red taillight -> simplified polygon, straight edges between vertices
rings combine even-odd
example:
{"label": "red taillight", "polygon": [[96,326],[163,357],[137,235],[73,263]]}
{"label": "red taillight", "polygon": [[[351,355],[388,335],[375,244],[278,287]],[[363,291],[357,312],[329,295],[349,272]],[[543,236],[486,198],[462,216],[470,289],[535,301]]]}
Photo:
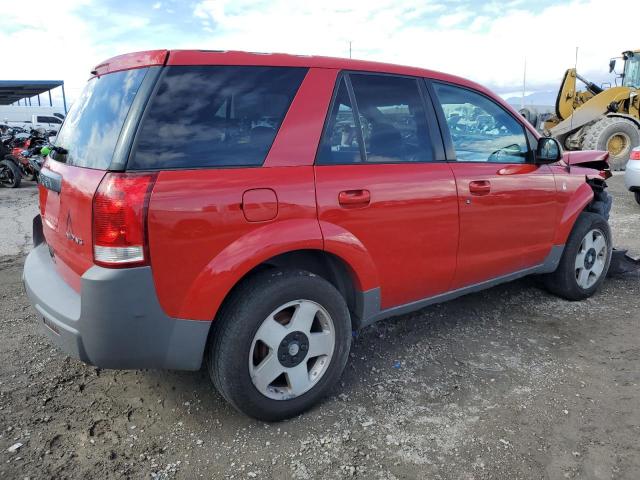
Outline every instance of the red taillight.
{"label": "red taillight", "polygon": [[148,264],[148,251],[146,241],[146,212],[151,191],[157,174],[107,173],[100,184],[93,200],[93,242],[94,260],[96,264],[111,267],[139,265]]}
{"label": "red taillight", "polygon": [[640,148],[637,148],[633,149],[630,156],[630,160],[640,160]]}

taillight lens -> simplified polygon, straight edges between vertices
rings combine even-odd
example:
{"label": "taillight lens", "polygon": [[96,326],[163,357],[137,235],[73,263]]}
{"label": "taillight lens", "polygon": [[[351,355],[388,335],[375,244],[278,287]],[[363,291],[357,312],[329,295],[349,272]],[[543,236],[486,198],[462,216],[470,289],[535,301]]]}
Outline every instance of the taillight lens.
{"label": "taillight lens", "polygon": [[93,244],[94,260],[96,264],[110,267],[142,265],[147,264],[149,260],[146,239],[146,213],[149,199],[157,174],[107,173],[100,184],[93,200]]}
{"label": "taillight lens", "polygon": [[637,148],[633,149],[630,156],[630,160],[640,160],[640,148]]}

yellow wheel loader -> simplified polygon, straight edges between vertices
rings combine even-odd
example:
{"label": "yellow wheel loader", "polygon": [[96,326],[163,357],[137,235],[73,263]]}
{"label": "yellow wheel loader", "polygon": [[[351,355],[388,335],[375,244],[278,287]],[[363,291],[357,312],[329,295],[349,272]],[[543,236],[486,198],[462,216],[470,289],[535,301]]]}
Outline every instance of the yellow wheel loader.
{"label": "yellow wheel loader", "polygon": [[[640,144],[640,50],[623,52],[624,70],[617,78],[621,78],[621,85],[608,88],[600,87],[582,77],[573,69],[566,70],[556,101],[556,114],[543,124],[543,132],[558,139],[569,150],[608,150],[610,155],[609,160],[613,169],[619,170],[624,169],[632,149]],[[586,86],[586,90],[578,90],[576,85],[578,79]],[[615,72],[616,57],[609,64],[610,72]]]}

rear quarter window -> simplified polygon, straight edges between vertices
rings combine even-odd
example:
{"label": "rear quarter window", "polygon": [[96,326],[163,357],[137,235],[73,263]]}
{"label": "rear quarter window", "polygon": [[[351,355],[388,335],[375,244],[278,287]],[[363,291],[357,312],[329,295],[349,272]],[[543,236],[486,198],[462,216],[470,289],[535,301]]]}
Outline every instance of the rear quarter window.
{"label": "rear quarter window", "polygon": [[236,66],[169,66],[160,81],[160,85],[145,114],[128,167],[133,170],[257,166],[263,163],[287,111],[307,71],[303,68]]}

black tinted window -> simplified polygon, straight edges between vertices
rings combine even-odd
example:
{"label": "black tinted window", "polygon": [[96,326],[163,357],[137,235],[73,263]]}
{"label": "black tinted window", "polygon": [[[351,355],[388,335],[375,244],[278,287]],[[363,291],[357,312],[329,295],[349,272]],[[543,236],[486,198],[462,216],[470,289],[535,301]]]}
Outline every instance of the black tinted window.
{"label": "black tinted window", "polygon": [[74,102],[56,139],[56,144],[69,151],[64,160],[67,164],[98,169],[106,169],[110,164],[114,149],[130,107],[147,70],[143,68],[112,73],[93,78],[89,81],[79,98]]}
{"label": "black tinted window", "polygon": [[38,116],[36,121],[43,123],[53,123],[58,124],[62,123],[61,120],[55,117],[47,116]]}
{"label": "black tinted window", "polygon": [[359,143],[360,137],[357,133],[357,129],[354,115],[346,84],[344,79],[342,79],[338,88],[331,112],[325,130],[324,138],[320,148],[317,160],[318,164],[347,164],[361,161],[361,155],[359,147]]}
{"label": "black tinted window", "polygon": [[442,107],[456,153],[457,161],[476,162],[519,163],[527,162],[529,148],[523,125],[518,122],[504,109],[486,97],[467,89],[446,84],[434,83],[434,88]]}
{"label": "black tinted window", "polygon": [[290,105],[308,69],[275,67],[231,66],[169,67],[149,108],[139,133],[136,151],[128,169],[186,168],[232,166],[253,166],[262,164]]}
{"label": "black tinted window", "polygon": [[432,161],[434,156],[427,129],[426,118],[417,80],[409,78],[382,75],[352,74],[350,77],[360,118],[367,160],[369,162],[417,162]]}

